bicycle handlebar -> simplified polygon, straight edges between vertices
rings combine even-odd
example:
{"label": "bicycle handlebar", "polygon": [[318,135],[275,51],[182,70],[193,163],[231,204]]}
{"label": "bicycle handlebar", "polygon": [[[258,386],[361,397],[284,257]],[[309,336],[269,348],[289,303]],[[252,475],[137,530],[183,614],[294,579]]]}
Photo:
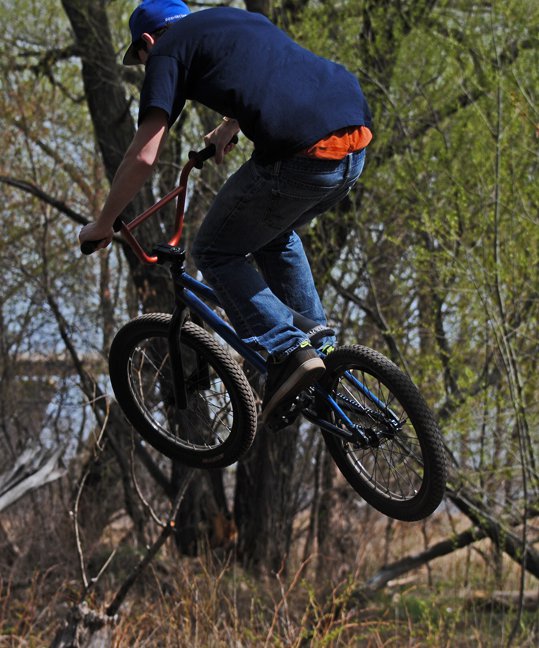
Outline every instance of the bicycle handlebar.
{"label": "bicycle handlebar", "polygon": [[[187,177],[191,168],[202,169],[203,163],[213,157],[216,153],[216,147],[213,143],[198,151],[190,151],[188,155],[189,161],[185,166],[181,176],[185,173]],[[84,241],[80,246],[82,254],[89,255],[96,251],[98,245],[103,239],[98,240],[92,240]],[[120,216],[115,221],[113,225],[114,232],[120,232],[124,224]],[[169,194],[169,198],[162,199],[167,201],[177,195],[178,191],[174,191]],[[230,141],[231,144],[236,144],[239,140],[236,134]],[[151,209],[151,213],[156,210]],[[159,204],[164,203],[161,200]]]}

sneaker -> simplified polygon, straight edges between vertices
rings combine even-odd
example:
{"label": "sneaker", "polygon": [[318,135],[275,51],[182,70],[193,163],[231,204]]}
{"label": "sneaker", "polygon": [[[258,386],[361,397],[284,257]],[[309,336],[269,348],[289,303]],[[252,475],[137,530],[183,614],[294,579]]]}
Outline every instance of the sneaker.
{"label": "sneaker", "polygon": [[315,382],[325,371],[324,362],[310,344],[306,342],[281,362],[268,361],[268,372],[260,421],[263,426],[277,407],[290,403],[301,391]]}

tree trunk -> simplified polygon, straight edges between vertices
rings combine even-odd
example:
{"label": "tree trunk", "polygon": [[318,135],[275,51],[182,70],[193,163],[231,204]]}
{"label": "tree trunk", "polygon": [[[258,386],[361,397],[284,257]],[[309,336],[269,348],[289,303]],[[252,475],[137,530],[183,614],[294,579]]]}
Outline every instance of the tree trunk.
{"label": "tree trunk", "polygon": [[95,612],[90,609],[86,603],[84,603],[72,608],[64,625],[57,633],[52,643],[50,648],[109,648],[112,644],[112,627],[114,620],[110,617]]}
{"label": "tree trunk", "polygon": [[[97,142],[102,155],[108,179],[112,180],[135,132],[135,126],[132,119],[123,81],[113,45],[106,12],[107,3],[103,0],[61,0],[73,28],[77,49],[81,57],[84,88]],[[125,251],[142,310],[146,312],[170,312],[173,306],[173,297],[168,274],[152,266],[142,265],[127,247]],[[196,487],[191,484],[182,513],[182,528],[186,528],[183,549],[198,547],[200,537],[195,544],[188,537],[188,529],[200,529],[202,520],[206,517],[205,509],[213,496],[212,488],[206,488],[203,499]],[[119,479],[123,482],[127,503],[132,504],[129,466],[124,464],[130,452],[129,435],[125,434],[126,426],[121,424],[116,430],[108,424],[115,444],[107,447],[102,460],[106,465],[111,449],[120,469]],[[149,220],[137,229],[137,235],[142,245],[148,249],[163,238],[158,217]],[[122,216],[129,220],[155,201],[149,181]],[[134,514],[137,528],[141,526],[138,508],[126,507]],[[177,481],[174,476],[169,485],[173,488]],[[176,466],[173,471],[176,476],[182,469]],[[106,331],[105,340],[109,339],[111,331]],[[187,522],[187,515],[193,515],[191,522]],[[175,144],[171,138],[169,148]],[[170,180],[170,173],[164,175]],[[168,150],[163,153],[171,154]]]}
{"label": "tree trunk", "polygon": [[235,518],[239,535],[238,552],[244,564],[257,570],[269,569],[278,572],[286,561],[290,548],[294,515],[294,501],[295,489],[294,474],[297,440],[297,428],[290,426],[277,432],[270,432],[265,429],[260,431],[251,450],[245,459],[238,464],[236,493],[235,498]]}
{"label": "tree trunk", "polygon": [[[73,28],[77,50],[80,54],[82,65],[82,76],[86,99],[93,125],[96,139],[101,152],[107,178],[111,181],[135,133],[135,128],[112,41],[104,0],[61,0]],[[158,312],[170,307],[171,295],[166,277],[139,263],[134,254],[126,247],[126,254],[143,309],[148,312]],[[123,217],[128,221],[154,202],[150,181],[123,212]],[[160,240],[158,219],[151,219],[137,229],[137,236],[143,244]]]}
{"label": "tree trunk", "polygon": [[252,12],[260,13],[270,17],[272,6],[272,0],[245,0],[245,5],[247,10]]}

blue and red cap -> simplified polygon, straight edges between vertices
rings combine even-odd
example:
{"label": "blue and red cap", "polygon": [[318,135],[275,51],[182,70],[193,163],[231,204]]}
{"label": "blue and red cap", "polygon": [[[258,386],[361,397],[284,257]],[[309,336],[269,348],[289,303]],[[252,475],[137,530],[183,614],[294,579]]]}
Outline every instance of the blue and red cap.
{"label": "blue and red cap", "polygon": [[132,42],[125,54],[123,61],[123,65],[134,65],[140,63],[137,53],[136,43],[141,39],[143,33],[148,33],[150,34],[179,20],[190,13],[190,10],[182,0],[142,0],[141,4],[135,9],[130,18],[129,23],[132,38]]}

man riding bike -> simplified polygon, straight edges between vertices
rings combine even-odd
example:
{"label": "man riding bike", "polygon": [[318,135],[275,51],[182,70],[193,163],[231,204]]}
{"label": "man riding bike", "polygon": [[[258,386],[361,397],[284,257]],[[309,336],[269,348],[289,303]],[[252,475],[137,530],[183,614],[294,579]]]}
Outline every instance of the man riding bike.
{"label": "man riding bike", "polygon": [[[324,326],[327,321],[300,238],[295,230],[335,206],[350,190],[363,170],[366,147],[372,138],[370,111],[357,79],[342,66],[306,51],[262,15],[232,8],[213,8],[191,13],[182,0],[143,0],[129,19],[132,42],[124,58],[124,65],[143,64],[146,68],[139,109],[139,127],[114,178],[108,198],[97,220],[81,229],[79,241],[98,240],[103,248],[112,240],[112,224],[149,177],[158,160],[168,132],[181,113],[187,99],[200,102],[223,116],[221,123],[204,138],[216,146],[215,160],[219,164],[234,145],[230,142],[240,130],[254,145],[253,156],[222,186],[198,232],[191,252],[196,264],[217,295],[234,328],[245,342],[268,353],[268,373],[261,417],[262,424],[280,407],[317,379],[324,371],[324,362],[301,330],[294,326],[290,308]],[[324,346],[336,344],[331,336],[321,341]]]}

